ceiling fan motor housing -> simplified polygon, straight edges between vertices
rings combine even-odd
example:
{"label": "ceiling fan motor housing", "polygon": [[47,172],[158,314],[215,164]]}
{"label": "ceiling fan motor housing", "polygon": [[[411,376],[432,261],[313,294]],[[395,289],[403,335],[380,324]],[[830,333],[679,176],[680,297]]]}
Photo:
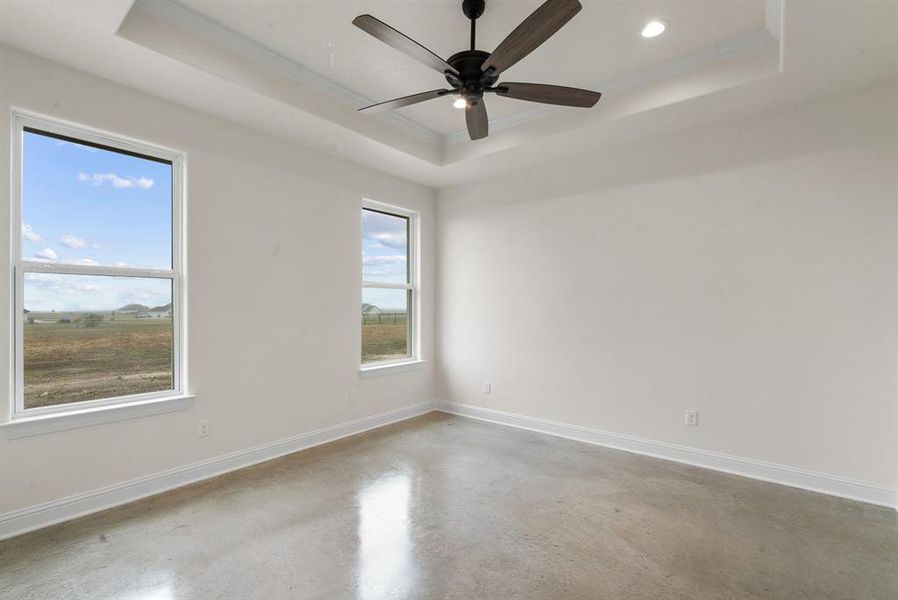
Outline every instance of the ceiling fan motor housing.
{"label": "ceiling fan motor housing", "polygon": [[459,72],[458,77],[447,73],[446,78],[450,85],[459,90],[462,95],[469,100],[478,101],[482,97],[484,87],[490,87],[498,80],[498,75],[493,71],[483,72],[480,67],[490,55],[490,53],[477,50],[466,50],[453,55],[446,61]]}
{"label": "ceiling fan motor housing", "polygon": [[449,94],[458,95],[463,102],[457,100],[452,104],[458,108],[465,107],[465,119],[470,139],[477,140],[487,137],[490,124],[483,93],[490,92],[511,99],[564,106],[592,108],[602,95],[598,92],[554,85],[512,82],[497,83],[500,72],[504,72],[546,41],[582,9],[581,0],[546,0],[511,32],[491,53],[476,49],[476,22],[485,12],[486,0],[462,0],[462,11],[470,21],[470,49],[455,54],[445,60],[424,46],[369,14],[360,15],[353,20],[354,25],[381,41],[443,74],[452,89],[438,89],[402,97],[361,108],[361,111],[374,112],[413,105]]}

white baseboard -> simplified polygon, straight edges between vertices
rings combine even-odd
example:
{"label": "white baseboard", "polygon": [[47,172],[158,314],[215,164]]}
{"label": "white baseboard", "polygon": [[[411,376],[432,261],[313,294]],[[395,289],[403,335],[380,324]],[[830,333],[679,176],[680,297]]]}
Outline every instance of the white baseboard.
{"label": "white baseboard", "polygon": [[11,512],[0,515],[0,540],[117,506],[179,487],[263,462],[302,450],[431,412],[433,408],[433,402],[426,402],[399,409],[343,423],[173,469]]}
{"label": "white baseboard", "polygon": [[751,459],[615,433],[550,420],[464,404],[447,402],[436,402],[436,410],[452,414],[603,446],[765,481],[892,508],[898,509],[898,489],[870,482]]}
{"label": "white baseboard", "polygon": [[309,448],[428,413],[435,409],[443,412],[622,450],[770,482],[898,509],[898,490],[878,484],[771,463],[661,442],[533,417],[457,403],[425,402],[407,407],[347,422],[192,464],[0,515],[0,540],[97,512]]}

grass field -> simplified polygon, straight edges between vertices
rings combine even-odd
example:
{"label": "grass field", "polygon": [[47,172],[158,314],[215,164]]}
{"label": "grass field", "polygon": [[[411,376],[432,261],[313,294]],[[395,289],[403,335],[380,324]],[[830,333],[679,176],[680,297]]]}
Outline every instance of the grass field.
{"label": "grass field", "polygon": [[379,324],[376,317],[364,319],[362,326],[362,363],[403,358],[408,356],[408,329],[405,315],[396,315],[395,323],[392,315],[384,315]]}
{"label": "grass field", "polygon": [[[64,317],[31,313],[35,322],[24,325],[24,401],[26,409],[96,399],[166,390],[172,388],[172,321],[168,319],[138,319],[119,316],[113,321],[106,316],[96,327],[87,327],[77,313]],[[57,322],[61,318],[71,318],[71,323]]]}
{"label": "grass field", "polygon": [[[24,403],[26,409],[120,396],[168,390],[172,388],[172,321],[168,319],[138,319],[118,314],[113,321],[110,313],[99,313],[104,319],[93,327],[86,326],[84,313],[29,313],[29,322],[24,325]],[[362,325],[362,363],[400,359],[408,356],[408,331],[406,315],[388,315],[368,317]]]}

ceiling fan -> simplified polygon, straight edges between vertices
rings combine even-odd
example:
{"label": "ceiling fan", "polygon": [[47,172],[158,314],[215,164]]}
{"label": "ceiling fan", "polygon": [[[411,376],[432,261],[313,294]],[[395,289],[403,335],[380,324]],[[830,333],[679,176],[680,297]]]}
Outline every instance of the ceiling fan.
{"label": "ceiling fan", "polygon": [[582,9],[579,0],[547,0],[506,37],[492,53],[475,49],[476,21],[485,11],[485,0],[464,0],[462,8],[464,14],[471,22],[470,50],[461,51],[444,60],[422,45],[367,13],[353,19],[353,24],[386,44],[442,73],[453,89],[438,89],[399,98],[365,107],[359,110],[370,113],[403,107],[448,95],[458,95],[454,106],[465,109],[467,129],[472,140],[487,138],[489,121],[483,97],[485,92],[519,100],[549,104],[587,108],[594,106],[601,97],[600,93],[582,89],[543,84],[508,82],[497,83],[500,74],[515,64],[547,40]]}

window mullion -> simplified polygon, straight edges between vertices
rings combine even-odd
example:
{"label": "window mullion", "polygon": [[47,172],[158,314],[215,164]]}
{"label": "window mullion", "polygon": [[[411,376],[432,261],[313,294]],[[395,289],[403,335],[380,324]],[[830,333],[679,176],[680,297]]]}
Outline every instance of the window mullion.
{"label": "window mullion", "polygon": [[364,288],[385,289],[397,289],[401,290],[406,289],[412,289],[414,288],[413,284],[395,284],[380,282],[371,282],[363,281],[362,285]]}
{"label": "window mullion", "polygon": [[50,273],[76,275],[111,276],[153,278],[171,278],[176,275],[176,271],[168,269],[155,269],[132,267],[112,267],[100,265],[83,265],[59,263],[48,263],[20,260],[17,267],[24,272],[37,273]]}

